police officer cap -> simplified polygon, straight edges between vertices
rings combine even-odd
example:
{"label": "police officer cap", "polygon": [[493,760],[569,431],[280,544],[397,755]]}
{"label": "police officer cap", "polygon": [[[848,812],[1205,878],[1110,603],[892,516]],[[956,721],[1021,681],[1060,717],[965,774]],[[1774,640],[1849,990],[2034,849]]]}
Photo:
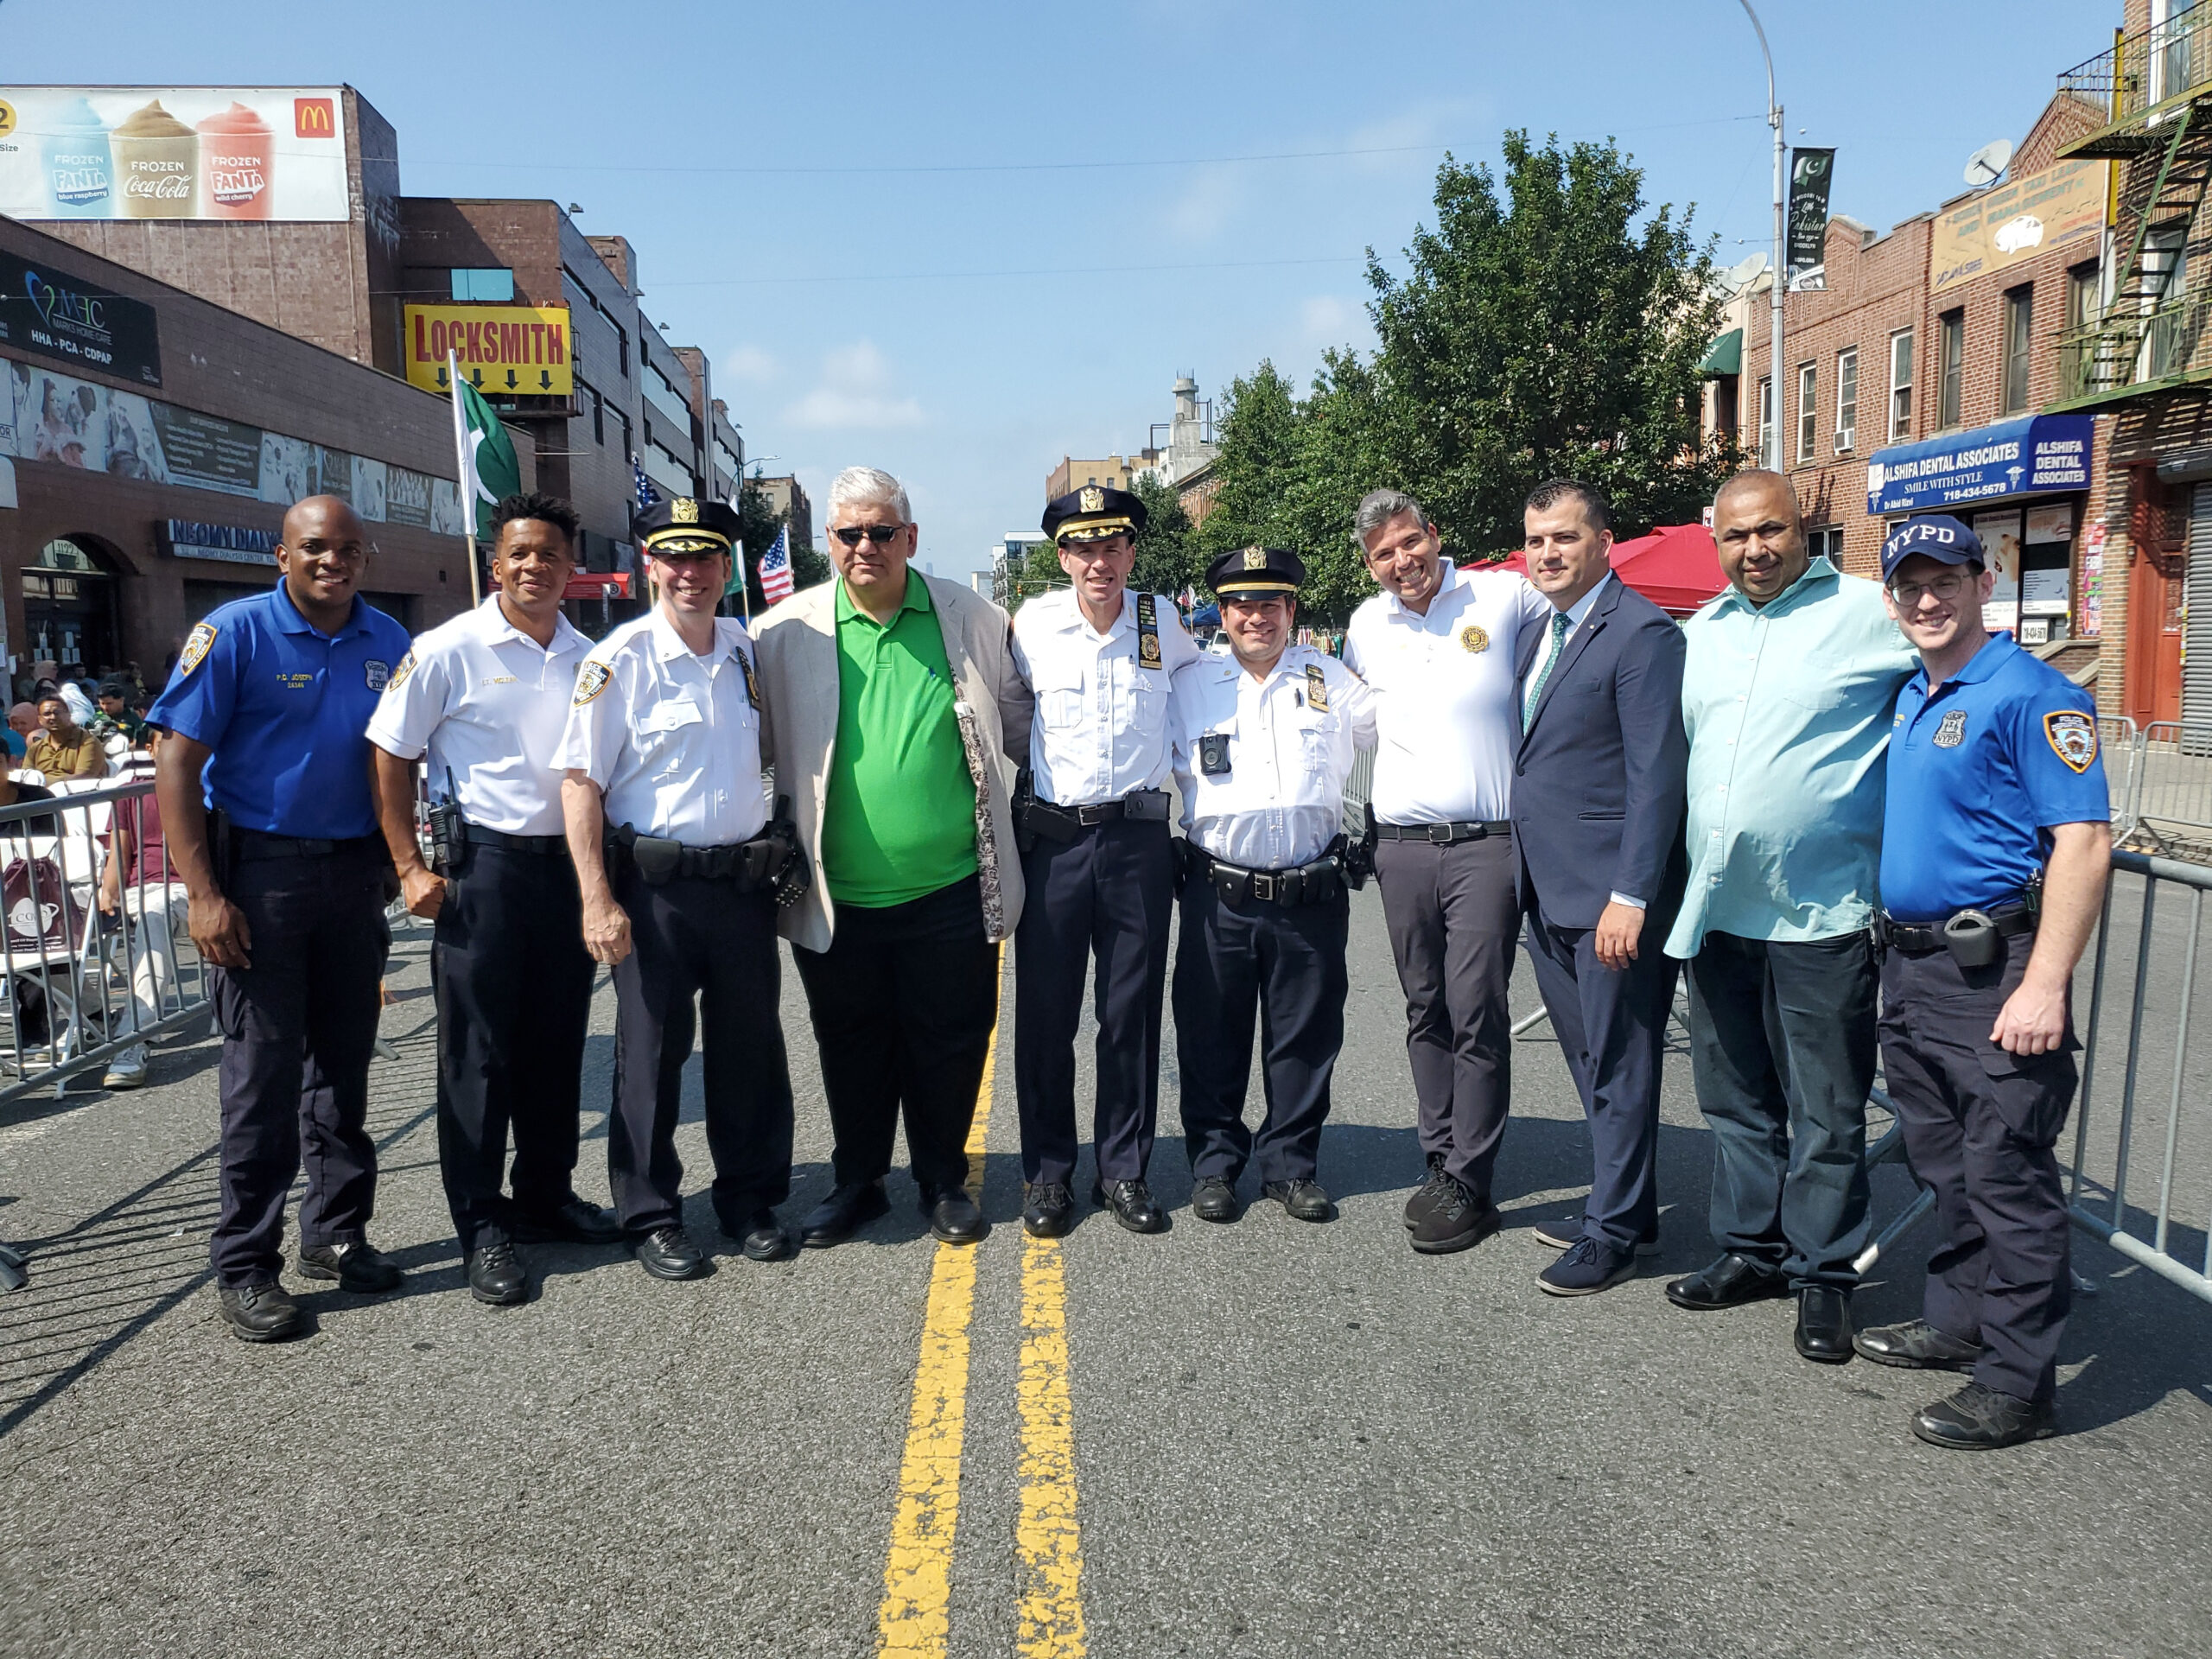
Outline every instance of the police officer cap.
{"label": "police officer cap", "polygon": [[1041,523],[1042,531],[1056,543],[1094,541],[1121,533],[1133,537],[1145,527],[1147,512],[1141,498],[1133,493],[1112,487],[1091,485],[1054,499],[1046,506]]}
{"label": "police officer cap", "polygon": [[728,552],[741,533],[739,512],[727,503],[679,496],[649,505],[632,519],[632,537],[648,556]]}
{"label": "police officer cap", "polygon": [[1262,548],[1255,545],[1225,554],[1208,567],[1206,583],[1218,597],[1261,598],[1293,595],[1306,577],[1305,566],[1296,554],[1284,550]]}
{"label": "police officer cap", "polygon": [[1884,544],[1881,566],[1882,580],[1885,584],[1905,558],[1920,555],[1946,564],[1984,563],[1985,556],[1980,542],[1971,528],[1955,517],[1938,514],[1912,518],[1891,533]]}

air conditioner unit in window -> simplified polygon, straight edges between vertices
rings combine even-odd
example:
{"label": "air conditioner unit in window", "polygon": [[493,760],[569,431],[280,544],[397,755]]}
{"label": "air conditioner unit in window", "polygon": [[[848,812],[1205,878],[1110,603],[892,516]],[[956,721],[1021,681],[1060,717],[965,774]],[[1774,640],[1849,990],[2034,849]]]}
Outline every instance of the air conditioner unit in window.
{"label": "air conditioner unit in window", "polygon": [[1837,431],[1834,441],[1836,451],[1840,454],[1852,451],[1855,447],[1855,428],[1845,428]]}

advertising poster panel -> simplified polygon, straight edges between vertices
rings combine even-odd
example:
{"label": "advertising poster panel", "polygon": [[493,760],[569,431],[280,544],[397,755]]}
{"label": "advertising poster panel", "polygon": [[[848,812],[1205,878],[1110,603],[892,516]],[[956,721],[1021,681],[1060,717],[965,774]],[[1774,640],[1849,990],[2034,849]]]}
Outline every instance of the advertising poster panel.
{"label": "advertising poster panel", "polygon": [[342,99],[339,88],[0,86],[0,213],[23,219],[156,219],[344,221],[350,217]]}
{"label": "advertising poster panel", "polygon": [[1995,186],[1937,219],[1933,228],[1929,264],[1931,289],[1939,293],[1984,272],[1996,270],[2061,245],[2080,241],[2084,258],[2093,256],[2105,221],[2107,163],[2098,161],[2071,162]]}
{"label": "advertising poster panel", "polygon": [[152,307],[83,281],[62,268],[32,262],[10,252],[0,251],[0,342],[38,355],[156,388],[162,384],[156,318]]}

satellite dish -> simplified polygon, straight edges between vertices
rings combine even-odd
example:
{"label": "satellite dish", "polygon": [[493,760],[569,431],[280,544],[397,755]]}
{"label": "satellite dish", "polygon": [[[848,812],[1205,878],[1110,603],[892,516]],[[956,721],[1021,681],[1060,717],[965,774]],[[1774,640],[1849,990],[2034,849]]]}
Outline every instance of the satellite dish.
{"label": "satellite dish", "polygon": [[1723,275],[1723,280],[1732,290],[1739,291],[1765,271],[1768,263],[1768,255],[1763,251],[1752,253],[1727,270]]}
{"label": "satellite dish", "polygon": [[1967,162],[1964,171],[1964,180],[1968,186],[1978,189],[1994,183],[2003,175],[2013,155],[2013,146],[2010,140],[1998,139],[1975,151]]}

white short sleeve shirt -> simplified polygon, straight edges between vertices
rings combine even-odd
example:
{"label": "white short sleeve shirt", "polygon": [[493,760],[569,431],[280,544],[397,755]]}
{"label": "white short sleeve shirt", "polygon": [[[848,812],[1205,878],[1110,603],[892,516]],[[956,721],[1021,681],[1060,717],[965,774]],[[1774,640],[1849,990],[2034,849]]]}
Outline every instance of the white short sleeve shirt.
{"label": "white short sleeve shirt", "polygon": [[591,642],[564,619],[558,619],[550,646],[541,646],[507,620],[497,593],[479,607],[421,635],[391,675],[366,730],[372,744],[403,760],[424,761],[429,791],[434,798],[456,798],[468,823],[511,836],[558,836],[564,830],[560,788],[563,774],[556,758],[578,673]]}
{"label": "white short sleeve shirt", "polygon": [[760,742],[762,716],[751,639],[740,620],[717,617],[715,651],[707,658],[693,653],[657,605],[647,615],[612,632],[588,652],[576,681],[558,756],[561,767],[582,771],[603,790],[608,822],[700,849],[754,838],[768,821]]}
{"label": "white short sleeve shirt", "polygon": [[1072,589],[1057,589],[1024,604],[1014,616],[1014,642],[1017,664],[1036,696],[1029,762],[1038,798],[1062,805],[1096,804],[1164,785],[1171,769],[1167,714],[1172,675],[1201,655],[1169,600],[1151,595],[1156,656],[1143,651],[1138,595],[1123,594],[1122,614],[1109,632],[1101,634],[1084,615]]}

